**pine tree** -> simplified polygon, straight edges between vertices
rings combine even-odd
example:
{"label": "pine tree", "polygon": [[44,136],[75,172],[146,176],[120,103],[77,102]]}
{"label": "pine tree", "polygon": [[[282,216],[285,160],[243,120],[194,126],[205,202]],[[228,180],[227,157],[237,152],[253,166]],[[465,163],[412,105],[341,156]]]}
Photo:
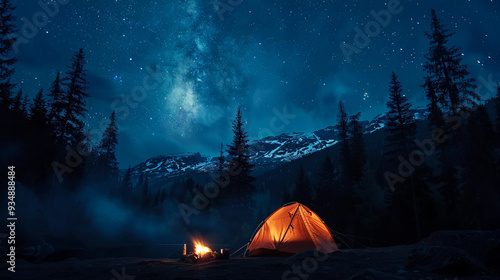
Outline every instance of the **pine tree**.
{"label": "pine tree", "polygon": [[89,95],[86,93],[88,83],[86,79],[86,71],[84,68],[85,62],[85,56],[82,48],[74,56],[71,61],[71,66],[68,66],[67,75],[61,82],[64,88],[64,94],[59,102],[55,104],[55,106],[61,108],[61,114],[58,118],[56,128],[56,134],[60,146],[64,146],[76,147],[78,143],[84,140],[85,138],[83,131],[85,125],[83,119],[85,118],[86,106],[86,99]]}
{"label": "pine tree", "polygon": [[330,220],[331,211],[330,210],[332,206],[332,200],[334,196],[334,191],[335,171],[330,156],[327,154],[318,171],[318,182],[316,188],[315,199],[314,204],[318,210],[321,215],[319,215],[325,219]]}
{"label": "pine tree", "polygon": [[231,178],[228,178],[228,173],[225,168],[226,168],[226,160],[224,154],[224,147],[223,143],[221,143],[219,156],[217,158],[217,166],[216,173],[214,179],[215,182],[218,186],[219,190],[219,194],[217,200],[211,201],[211,206],[214,207],[219,206],[224,203],[224,201],[230,200],[230,197],[228,197],[228,191],[226,187],[230,182]]}
{"label": "pine tree", "polygon": [[35,126],[46,126],[47,124],[47,110],[45,100],[44,101],[43,89],[40,89],[40,90],[36,96],[31,107],[30,114],[30,120],[32,125]]}
{"label": "pine tree", "polygon": [[[494,198],[499,192],[500,188],[494,176],[496,168],[495,164],[494,153],[493,153],[495,144],[491,135],[493,135],[493,126],[485,106],[480,104],[475,112],[472,113],[466,128],[467,130],[468,146],[465,150],[466,155],[465,168],[464,200],[466,205],[462,208],[468,209],[470,213],[476,214],[471,220],[475,222],[477,229],[482,229],[486,220],[491,219],[490,214],[496,212],[492,209],[498,210],[498,203]],[[472,222],[467,220],[466,225]]]}
{"label": "pine tree", "polygon": [[250,158],[248,134],[244,131],[241,110],[239,107],[238,109],[235,121],[234,119],[232,130],[234,135],[233,142],[228,147],[227,151],[230,157],[228,164],[228,172],[231,176],[229,186],[227,187],[228,193],[232,195],[232,199],[238,204],[246,203],[249,199],[250,195],[254,192],[255,188],[252,183],[254,182],[255,178],[251,174],[254,165],[250,163]]}
{"label": "pine tree", "polygon": [[224,187],[226,183],[225,180],[226,180],[224,175],[225,171],[225,157],[223,151],[223,143],[221,143],[220,154],[218,158],[217,171],[217,177],[216,182],[220,187]]}
{"label": "pine tree", "polygon": [[301,203],[307,206],[311,205],[313,196],[308,177],[305,173],[303,167],[301,166],[300,168],[299,175],[296,181],[295,186],[295,188],[292,197],[293,200]]}
{"label": "pine tree", "polygon": [[387,104],[389,111],[387,114],[387,126],[390,133],[387,137],[387,150],[386,154],[388,155],[390,162],[395,163],[399,155],[406,156],[412,147],[413,139],[416,132],[416,126],[414,118],[410,111],[411,105],[408,101],[407,97],[402,93],[402,86],[395,73],[393,71],[389,89],[390,91],[389,100]]}
{"label": "pine tree", "polygon": [[364,230],[369,231],[370,242],[372,242],[374,237],[375,231],[380,223],[381,218],[386,208],[385,195],[387,194],[377,182],[375,172],[370,168],[368,163],[363,166],[362,175],[359,180],[354,186],[354,194],[356,198],[356,209],[357,219]]}
{"label": "pine tree", "polygon": [[141,195],[140,199],[142,207],[147,207],[149,203],[150,192],[149,188],[149,184],[148,177],[143,175],[145,174],[143,173],[141,173],[141,174],[136,185],[136,189],[141,191]]}
{"label": "pine tree", "polygon": [[427,73],[426,82],[431,82],[436,93],[438,102],[441,108],[456,115],[463,106],[474,106],[480,99],[479,95],[473,90],[478,87],[475,84],[475,79],[469,77],[470,74],[467,69],[467,65],[462,63],[462,55],[459,48],[454,46],[450,47],[447,46],[450,37],[456,34],[451,32],[443,26],[438,18],[434,9],[431,10],[432,17],[431,32],[424,32],[430,41],[430,45],[429,52],[424,56],[427,60],[424,65],[424,69]]}
{"label": "pine tree", "polygon": [[21,111],[22,111],[24,115],[28,116],[29,115],[28,108],[28,97],[26,93],[23,96],[21,104]]}
{"label": "pine tree", "polygon": [[52,186],[47,183],[47,176],[52,173],[51,163],[55,153],[54,139],[50,127],[48,123],[46,102],[44,98],[43,89],[40,89],[33,101],[30,107],[29,118],[26,128],[23,131],[23,137],[27,139],[36,139],[36,141],[27,141],[26,145],[24,149],[28,157],[24,159],[28,164],[28,168],[32,185],[36,194],[40,196],[46,195]]}
{"label": "pine tree", "polygon": [[[387,125],[390,134],[386,138],[386,145],[387,149],[386,153],[389,164],[389,168],[395,169],[398,164],[398,156],[407,157],[414,146],[412,145],[416,132],[416,124],[413,116],[410,111],[411,105],[402,91],[402,85],[393,71],[389,88],[390,92],[389,99],[387,103],[389,110],[387,114]],[[420,211],[417,202],[415,187],[414,177],[409,176],[406,181],[395,186],[393,197],[393,207],[391,212],[396,215],[396,220],[398,223],[407,217],[394,212],[407,211],[412,208],[416,226],[417,239],[421,238],[421,227],[419,215]]]}
{"label": "pine tree", "polygon": [[337,124],[338,131],[339,137],[341,141],[340,154],[340,161],[342,169],[342,179],[344,184],[348,184],[350,178],[349,173],[350,152],[348,140],[349,126],[348,122],[349,122],[347,113],[344,105],[342,101],[339,101],[338,105]]}
{"label": "pine tree", "polygon": [[426,77],[426,82],[423,86],[426,91],[426,97],[428,101],[427,110],[429,113],[428,117],[429,121],[429,129],[439,128],[443,128],[444,124],[444,120],[442,112],[439,106],[439,102],[438,97],[434,88],[434,84],[431,81],[429,77]]}
{"label": "pine tree", "polygon": [[22,112],[22,99],[24,94],[22,89],[19,89],[19,90],[16,95],[12,101],[12,111],[16,113],[17,114],[21,114]]}
{"label": "pine tree", "polygon": [[351,156],[349,172],[351,182],[357,182],[362,177],[363,169],[366,163],[367,157],[362,127],[359,120],[361,113],[359,113],[350,117],[349,126],[351,133],[351,137],[349,141]]}
{"label": "pine tree", "polygon": [[52,123],[56,117],[56,116],[60,116],[61,110],[62,108],[59,107],[63,104],[61,104],[61,100],[63,93],[62,87],[61,86],[60,75],[60,71],[58,71],[55,79],[50,86],[49,90],[50,94],[49,93],[50,101],[50,106],[49,119]]}
{"label": "pine tree", "polygon": [[499,144],[500,146],[500,86],[497,82],[497,92],[495,100],[496,115],[496,128],[498,136]]}
{"label": "pine tree", "polygon": [[17,30],[15,23],[17,18],[13,14],[15,7],[9,0],[2,0],[0,3],[0,109],[3,110],[9,107],[11,102],[12,91],[16,85],[11,82],[11,78],[15,71],[14,65],[17,61],[13,47],[13,43],[18,39],[14,35]]}
{"label": "pine tree", "polygon": [[118,162],[116,156],[116,147],[118,143],[117,137],[118,135],[118,127],[116,123],[116,118],[115,111],[113,111],[110,118],[110,122],[101,139],[98,145],[99,159],[100,166],[98,167],[103,169],[105,173],[105,176],[109,176],[111,178],[117,178],[118,174]]}
{"label": "pine tree", "polygon": [[348,138],[349,125],[348,124],[348,116],[343,102],[339,101],[338,105],[337,124],[338,129],[339,133],[339,136],[342,141],[346,141]]}
{"label": "pine tree", "polygon": [[317,188],[318,190],[323,189],[331,191],[333,187],[335,178],[334,167],[331,158],[329,154],[327,154],[318,171],[318,179],[319,179]]}
{"label": "pine tree", "polygon": [[11,101],[11,106],[10,111],[8,108],[4,107],[0,114],[1,118],[0,119],[1,126],[0,127],[0,142],[4,140],[9,141],[18,141],[20,149],[25,149],[21,147],[23,147],[25,142],[27,142],[27,133],[28,117],[29,117],[23,109],[23,102],[24,94],[22,89],[19,90],[15,97]]}
{"label": "pine tree", "polygon": [[133,193],[132,174],[131,167],[129,166],[126,172],[123,177],[121,184],[121,191],[120,189],[121,194],[121,198],[125,200],[126,201],[128,201],[132,199]]}
{"label": "pine tree", "polygon": [[445,228],[449,229],[453,229],[457,228],[458,224],[457,217],[457,213],[458,201],[460,193],[459,189],[460,183],[458,178],[459,174],[459,168],[456,164],[456,162],[452,162],[449,155],[448,156],[448,151],[443,150],[440,155],[439,160],[439,165],[440,173],[435,181],[440,184],[438,189],[441,194],[446,210],[445,214],[446,218],[446,223]]}

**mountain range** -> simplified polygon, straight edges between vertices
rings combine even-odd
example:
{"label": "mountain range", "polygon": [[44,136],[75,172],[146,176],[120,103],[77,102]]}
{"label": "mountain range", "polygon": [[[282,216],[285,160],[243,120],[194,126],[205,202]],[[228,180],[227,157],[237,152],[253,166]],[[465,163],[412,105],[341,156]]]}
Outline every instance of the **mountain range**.
{"label": "mountain range", "polygon": [[[271,170],[280,166],[285,163],[289,162],[337,144],[340,140],[337,126],[330,126],[313,132],[305,133],[298,132],[288,133],[284,133],[274,136],[270,136],[260,139],[249,141],[251,157],[250,157],[251,163],[255,165],[254,172]],[[155,156],[131,168],[133,176],[137,176],[141,173],[153,180],[173,178],[189,173],[207,173],[215,171],[218,158],[203,155],[197,152],[184,153],[161,155]],[[385,127],[387,120],[387,115],[384,113],[377,116],[372,121],[360,121],[364,134],[370,134]],[[416,120],[426,119],[427,113],[425,108],[419,107],[411,111]]]}

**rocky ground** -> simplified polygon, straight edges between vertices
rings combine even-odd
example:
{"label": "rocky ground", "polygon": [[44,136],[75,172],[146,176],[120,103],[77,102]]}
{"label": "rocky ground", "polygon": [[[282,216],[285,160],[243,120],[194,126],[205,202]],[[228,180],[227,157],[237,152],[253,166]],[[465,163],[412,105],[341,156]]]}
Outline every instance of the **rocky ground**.
{"label": "rocky ground", "polygon": [[15,273],[8,272],[6,263],[1,265],[0,279],[113,279],[117,280],[166,279],[294,279],[385,279],[500,279],[500,231],[440,231],[416,244],[381,248],[345,249],[333,254],[323,255],[313,251],[306,251],[287,258],[236,258],[228,260],[218,260],[200,264],[192,264],[170,259],[118,258],[105,258],[84,260],[69,258],[63,261],[32,263],[22,260],[17,260]]}

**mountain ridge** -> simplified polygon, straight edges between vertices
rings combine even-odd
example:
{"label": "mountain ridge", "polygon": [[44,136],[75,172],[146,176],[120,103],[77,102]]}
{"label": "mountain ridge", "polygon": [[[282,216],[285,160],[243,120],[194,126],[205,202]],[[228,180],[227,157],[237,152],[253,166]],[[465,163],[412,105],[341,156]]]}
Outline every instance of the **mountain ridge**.
{"label": "mountain ridge", "polygon": [[[269,170],[276,168],[283,164],[335,145],[340,141],[337,126],[329,126],[309,133],[301,132],[282,133],[278,135],[266,137],[249,141],[250,151],[250,162],[255,165],[255,171]],[[172,154],[158,155],[138,164],[131,168],[132,174],[137,176],[142,173],[152,179],[178,177],[188,172],[203,173],[208,173],[216,170],[217,162],[217,157],[206,156],[198,152],[185,152]],[[387,122],[387,114],[383,112],[370,121],[360,121],[363,128],[363,134],[370,134],[384,128]],[[411,110],[417,121],[425,119],[428,113],[424,107],[419,107]]]}

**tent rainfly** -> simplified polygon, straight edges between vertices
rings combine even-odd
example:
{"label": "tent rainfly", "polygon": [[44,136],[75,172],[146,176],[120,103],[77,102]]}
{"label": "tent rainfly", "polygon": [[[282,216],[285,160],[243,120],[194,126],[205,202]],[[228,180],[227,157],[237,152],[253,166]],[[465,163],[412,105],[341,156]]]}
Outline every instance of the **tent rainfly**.
{"label": "tent rainfly", "polygon": [[289,256],[305,250],[317,250],[323,253],[331,253],[339,250],[333,239],[332,233],[320,217],[306,206],[296,202],[286,204],[267,217],[256,229],[257,233],[253,237],[244,255],[251,257],[264,256]]}

